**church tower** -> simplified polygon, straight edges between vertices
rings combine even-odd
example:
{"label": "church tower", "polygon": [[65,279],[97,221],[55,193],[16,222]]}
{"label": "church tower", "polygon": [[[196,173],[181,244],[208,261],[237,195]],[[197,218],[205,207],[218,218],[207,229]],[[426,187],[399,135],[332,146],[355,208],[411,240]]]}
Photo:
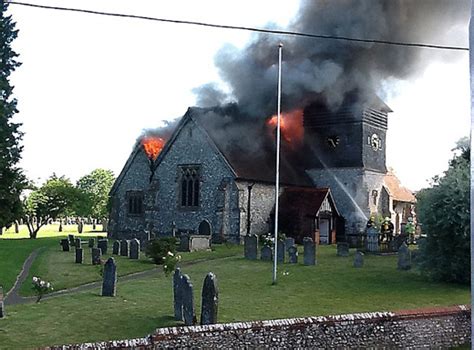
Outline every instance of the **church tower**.
{"label": "church tower", "polygon": [[388,123],[388,113],[392,112],[389,107],[376,96],[369,101],[363,102],[355,95],[349,95],[338,109],[332,110],[320,103],[315,103],[307,107],[304,111],[305,146],[311,151],[311,160],[307,172],[316,187],[329,187],[337,204],[339,211],[345,219],[345,231],[348,239],[354,240],[358,233],[362,232],[371,213],[379,212],[384,175],[387,171],[386,164],[386,135]]}

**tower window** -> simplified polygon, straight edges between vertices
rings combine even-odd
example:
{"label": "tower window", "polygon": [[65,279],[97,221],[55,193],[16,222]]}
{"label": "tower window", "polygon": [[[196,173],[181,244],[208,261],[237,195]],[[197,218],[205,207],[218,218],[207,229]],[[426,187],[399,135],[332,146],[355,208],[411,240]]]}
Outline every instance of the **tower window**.
{"label": "tower window", "polygon": [[200,166],[184,166],[180,167],[180,206],[183,208],[194,208],[199,207],[200,187]]}

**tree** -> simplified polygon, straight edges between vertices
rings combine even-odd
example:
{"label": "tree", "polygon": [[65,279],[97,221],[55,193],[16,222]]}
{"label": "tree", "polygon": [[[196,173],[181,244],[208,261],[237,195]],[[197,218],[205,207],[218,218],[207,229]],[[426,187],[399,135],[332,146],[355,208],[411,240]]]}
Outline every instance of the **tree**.
{"label": "tree", "polygon": [[94,169],[91,173],[80,178],[77,183],[77,187],[87,195],[89,201],[90,209],[85,215],[94,217],[95,218],[103,218],[108,216],[108,211],[107,206],[109,198],[109,193],[115,180],[114,174],[111,170],[101,169]]}
{"label": "tree", "polygon": [[36,238],[37,234],[41,227],[47,224],[48,220],[66,216],[71,216],[82,210],[81,206],[84,201],[84,194],[71,183],[70,180],[63,176],[57,177],[54,173],[40,188],[32,192],[27,199],[25,204],[26,218],[26,222],[29,232],[31,238]]}
{"label": "tree", "polygon": [[26,179],[21,170],[17,165],[21,157],[22,146],[20,144],[22,137],[22,133],[18,128],[22,125],[11,121],[17,111],[17,100],[12,97],[13,86],[9,82],[10,74],[21,64],[15,59],[19,56],[11,49],[11,43],[17,36],[19,30],[15,30],[15,24],[10,16],[5,15],[9,4],[1,2],[0,29],[0,228],[9,224],[21,216],[22,204],[20,196],[26,185]]}
{"label": "tree", "polygon": [[426,240],[420,247],[420,265],[422,272],[434,279],[450,282],[469,283],[470,279],[470,152],[469,141],[466,137],[458,141],[453,159],[449,163],[449,167],[442,177],[435,177],[431,188],[421,190],[417,195],[418,201],[417,205],[418,217],[423,226],[423,232],[427,234]]}

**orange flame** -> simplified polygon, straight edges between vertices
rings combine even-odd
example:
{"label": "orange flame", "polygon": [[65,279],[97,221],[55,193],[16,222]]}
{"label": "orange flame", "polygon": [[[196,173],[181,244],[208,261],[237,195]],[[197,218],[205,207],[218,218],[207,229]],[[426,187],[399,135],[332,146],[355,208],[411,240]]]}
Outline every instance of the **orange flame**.
{"label": "orange flame", "polygon": [[163,148],[165,144],[165,140],[159,137],[156,137],[150,136],[148,137],[144,137],[141,142],[142,145],[146,154],[149,159],[155,161],[158,156]]}
{"label": "orange flame", "polygon": [[[289,112],[282,113],[280,122],[281,132],[282,136],[286,142],[293,145],[296,143],[302,143],[304,131],[303,126],[303,109],[297,109]],[[267,121],[267,125],[273,128],[277,127],[277,115],[274,115]]]}

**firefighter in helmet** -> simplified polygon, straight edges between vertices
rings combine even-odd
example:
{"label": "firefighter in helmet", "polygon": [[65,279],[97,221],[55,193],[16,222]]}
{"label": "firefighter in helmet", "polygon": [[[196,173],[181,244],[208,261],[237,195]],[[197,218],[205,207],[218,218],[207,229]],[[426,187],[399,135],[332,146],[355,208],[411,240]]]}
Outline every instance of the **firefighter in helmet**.
{"label": "firefighter in helmet", "polygon": [[393,240],[394,226],[392,222],[391,222],[389,217],[386,217],[382,223],[381,226],[381,241],[389,242]]}

